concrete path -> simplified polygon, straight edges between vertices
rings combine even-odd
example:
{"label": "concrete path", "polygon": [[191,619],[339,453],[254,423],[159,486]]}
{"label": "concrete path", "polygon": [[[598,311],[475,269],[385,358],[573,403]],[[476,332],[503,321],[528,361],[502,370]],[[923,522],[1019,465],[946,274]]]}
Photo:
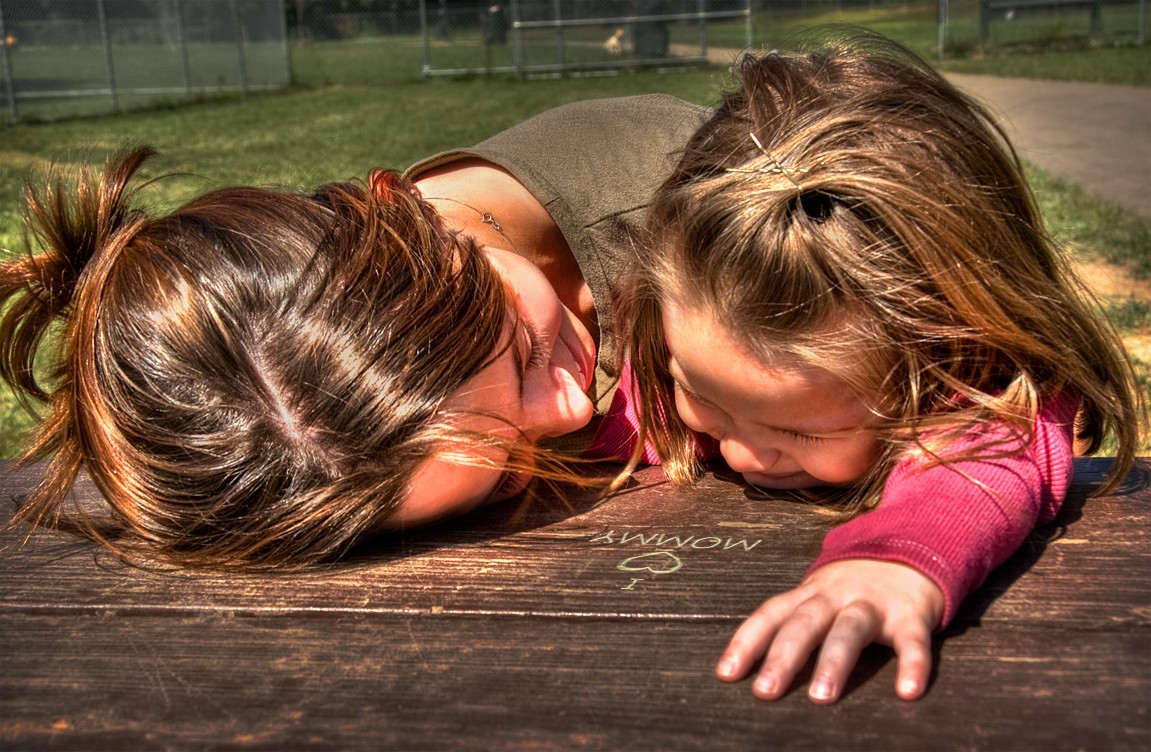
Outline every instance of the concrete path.
{"label": "concrete path", "polygon": [[1151,88],[954,74],[948,74],[954,83],[987,106],[1001,121],[1022,157],[1047,172],[1079,185],[1093,195],[1120,205],[1151,219]]}

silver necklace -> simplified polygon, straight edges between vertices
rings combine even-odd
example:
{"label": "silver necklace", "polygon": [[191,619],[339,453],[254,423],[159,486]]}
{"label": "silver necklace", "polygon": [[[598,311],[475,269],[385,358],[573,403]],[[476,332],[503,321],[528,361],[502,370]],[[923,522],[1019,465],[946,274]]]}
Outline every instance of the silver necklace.
{"label": "silver necklace", "polygon": [[503,236],[512,246],[514,250],[519,251],[515,243],[503,228],[501,223],[497,220],[491,212],[487,211],[481,210],[465,202],[449,197],[428,197],[424,200],[431,201],[448,201],[465,207],[477,213],[480,218],[480,223],[489,225]]}

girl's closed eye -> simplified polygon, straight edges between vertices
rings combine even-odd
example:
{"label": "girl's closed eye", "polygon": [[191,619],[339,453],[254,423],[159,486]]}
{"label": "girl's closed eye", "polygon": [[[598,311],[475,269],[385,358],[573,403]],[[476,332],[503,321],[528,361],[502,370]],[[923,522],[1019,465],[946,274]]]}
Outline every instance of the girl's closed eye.
{"label": "girl's closed eye", "polygon": [[783,429],[776,429],[783,435],[801,444],[808,445],[816,445],[824,441],[823,437],[806,434],[801,432]]}
{"label": "girl's closed eye", "polygon": [[677,379],[674,382],[674,388],[682,395],[692,402],[704,407],[710,407],[711,403],[685,385]]}

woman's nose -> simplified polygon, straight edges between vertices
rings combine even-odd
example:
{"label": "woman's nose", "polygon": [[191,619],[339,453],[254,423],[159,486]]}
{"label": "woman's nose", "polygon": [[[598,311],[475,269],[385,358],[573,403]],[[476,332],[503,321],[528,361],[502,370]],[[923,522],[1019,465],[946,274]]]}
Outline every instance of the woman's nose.
{"label": "woman's nose", "polygon": [[544,438],[560,436],[581,429],[589,423],[594,413],[594,407],[575,377],[566,369],[556,366],[549,366],[546,370],[546,375],[541,371],[531,388],[524,391],[526,425],[521,427],[529,440],[536,441]]}
{"label": "woman's nose", "polygon": [[731,469],[742,474],[753,473],[751,474],[769,472],[780,458],[780,452],[776,449],[764,447],[758,447],[743,440],[739,437],[729,434],[720,439],[720,451],[724,459]]}

